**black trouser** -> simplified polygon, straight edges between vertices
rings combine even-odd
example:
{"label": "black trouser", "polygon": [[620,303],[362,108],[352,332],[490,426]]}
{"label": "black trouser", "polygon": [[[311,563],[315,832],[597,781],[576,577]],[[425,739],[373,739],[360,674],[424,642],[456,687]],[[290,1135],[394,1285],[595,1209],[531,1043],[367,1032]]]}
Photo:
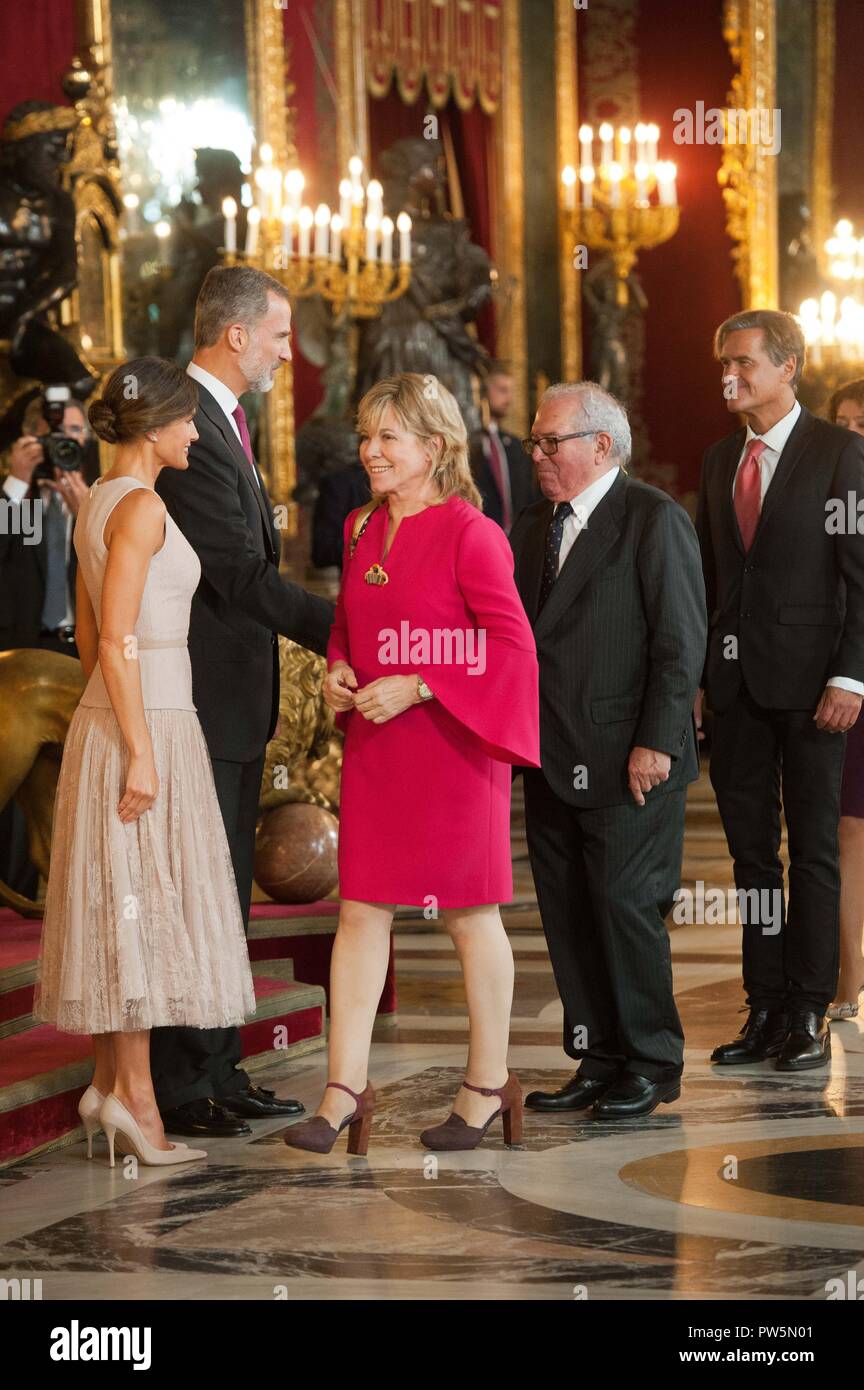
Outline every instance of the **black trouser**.
{"label": "black trouser", "polygon": [[[158,1106],[164,1111],[195,1099],[225,1096],[245,1089],[249,1083],[248,1074],[240,1068],[241,1042],[239,1028],[198,1029],[183,1027],[153,1028],[151,1035],[151,1069]],[[255,762],[243,763],[214,760],[212,764],[216,791],[230,849],[244,926],[247,931],[252,888],[256,821],[264,759],[264,753]]]}
{"label": "black trouser", "polygon": [[[762,900],[777,902],[779,922],[749,921],[742,927],[743,985],[751,1008],[797,1005],[824,1013],[836,990],[839,955],[839,839],[840,793],[846,738],[817,729],[812,711],[776,711],[759,707],[743,686],[733,705],[715,716],[710,771],[739,890],[762,890]],[[779,853],[781,841],[781,795],[787,828],[790,867],[788,913],[783,900],[783,870]]]}
{"label": "black trouser", "polygon": [[680,883],[686,790],[648,793],[644,807],[633,803],[593,809],[577,809],[560,800],[537,769],[524,772],[527,842],[542,920],[557,986],[564,1006],[564,1050],[570,1057],[581,1058],[580,1076],[605,1080],[623,1069],[659,1081],[679,1076],[683,1066],[683,1034],[673,994],[670,945],[664,921]]}

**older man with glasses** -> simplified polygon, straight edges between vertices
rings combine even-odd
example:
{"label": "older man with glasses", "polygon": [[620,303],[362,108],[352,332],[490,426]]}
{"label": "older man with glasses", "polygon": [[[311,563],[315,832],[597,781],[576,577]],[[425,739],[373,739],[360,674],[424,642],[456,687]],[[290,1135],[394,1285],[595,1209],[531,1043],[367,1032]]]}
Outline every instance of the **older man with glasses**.
{"label": "older man with glasses", "polygon": [[664,922],[680,880],[687,784],[699,774],[692,701],[699,683],[706,636],[706,604],[697,537],[687,514],[671,497],[626,475],[632,440],[626,413],[617,400],[592,382],[555,385],[544,394],[525,448],[533,459],[544,500],[525,508],[511,534],[519,590],[533,627],[540,664],[541,768],[524,770],[527,840],[542,919],[564,1012],[564,1051],[582,1064],[560,1091],[531,1093],[525,1103],[536,1110],[577,1110],[591,1106],[599,1118],[644,1115],[679,1096],[684,1037],[674,1000],[669,944]]}

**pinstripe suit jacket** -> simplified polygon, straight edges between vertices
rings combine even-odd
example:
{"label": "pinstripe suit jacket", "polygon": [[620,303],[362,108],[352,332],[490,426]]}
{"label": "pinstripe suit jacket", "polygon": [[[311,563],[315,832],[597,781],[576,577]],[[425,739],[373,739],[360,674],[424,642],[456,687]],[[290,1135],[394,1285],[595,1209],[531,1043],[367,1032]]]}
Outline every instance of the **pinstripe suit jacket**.
{"label": "pinstripe suit jacket", "polygon": [[626,777],[630,749],[639,745],[672,755],[670,777],[650,794],[654,796],[680,788],[699,775],[692,707],[704,660],[707,623],[705,593],[698,542],[690,518],[670,496],[621,472],[572,546],[543,610],[537,612],[546,538],[555,506],[544,499],[524,509],[511,534],[517,585],[534,630],[540,670],[541,754],[544,775],[559,798],[582,809],[624,804],[632,800]]}

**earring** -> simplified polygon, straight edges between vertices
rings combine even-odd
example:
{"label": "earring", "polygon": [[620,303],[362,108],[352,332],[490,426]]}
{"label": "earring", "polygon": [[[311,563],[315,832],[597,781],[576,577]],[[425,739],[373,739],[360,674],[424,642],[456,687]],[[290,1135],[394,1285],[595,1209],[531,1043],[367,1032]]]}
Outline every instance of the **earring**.
{"label": "earring", "polygon": [[148,433],[147,437],[151,442],[155,443],[158,439],[158,435],[155,433]]}

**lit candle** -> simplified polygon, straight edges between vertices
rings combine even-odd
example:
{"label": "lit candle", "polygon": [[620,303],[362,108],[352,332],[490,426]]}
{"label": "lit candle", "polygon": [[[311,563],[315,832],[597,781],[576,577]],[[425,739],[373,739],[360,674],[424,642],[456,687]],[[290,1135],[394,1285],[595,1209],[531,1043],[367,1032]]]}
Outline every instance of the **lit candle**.
{"label": "lit candle", "polygon": [[234,198],[226,197],[222,203],[222,210],[225,221],[224,234],[225,251],[229,253],[236,253],[237,204]]}
{"label": "lit candle", "polygon": [[599,134],[601,142],[601,164],[608,166],[611,162],[613,158],[613,137],[614,133],[613,128],[608,122],[604,122],[599,129]]}
{"label": "lit candle", "polygon": [[341,237],[343,226],[343,220],[340,214],[333,214],[330,223],[330,259],[337,264],[341,258]]}
{"label": "lit candle", "polygon": [[299,211],[299,255],[301,259],[308,259],[310,246],[310,231],[314,220],[311,208],[304,205]]}
{"label": "lit candle", "polygon": [[288,195],[289,205],[295,218],[299,216],[301,204],[301,197],[305,182],[303,172],[298,168],[293,168],[285,174],[285,188]]}
{"label": "lit candle", "polygon": [[315,258],[326,258],[328,254],[328,235],[330,220],[330,210],[327,204],[322,203],[317,206],[315,214],[315,243],[314,250]]}
{"label": "lit candle", "polygon": [[621,200],[620,196],[621,190],[622,170],[620,164],[614,162],[609,165],[608,177],[609,175],[609,204],[610,208],[619,208],[621,204]]}
{"label": "lit candle", "polygon": [[268,143],[263,143],[259,148],[259,156],[263,165],[271,165],[273,160],[273,151],[271,145]]}
{"label": "lit candle", "polygon": [[349,160],[349,171],[352,187],[352,203],[356,205],[361,205],[363,201],[363,189],[361,179],[363,167],[362,160],[357,156],[352,156]]}
{"label": "lit candle", "polygon": [[634,173],[636,181],[636,200],[638,205],[647,205],[648,201],[648,183],[649,169],[647,163],[643,160],[638,160],[634,166]]}
{"label": "lit candle", "polygon": [[569,165],[562,170],[561,180],[564,187],[564,206],[567,211],[575,209],[575,187],[577,175],[575,169]]}
{"label": "lit candle", "polygon": [[278,220],[281,216],[282,200],[282,176],[278,168],[271,167],[268,174],[270,198],[270,215]]}
{"label": "lit candle", "polygon": [[367,203],[367,211],[372,214],[378,219],[379,223],[383,212],[383,188],[381,183],[377,180],[371,180],[368,184],[366,189]]}
{"label": "lit candle", "polygon": [[247,214],[247,230],[245,250],[246,255],[251,257],[256,254],[258,246],[259,229],[261,218],[261,211],[259,207],[255,206],[250,208]]}
{"label": "lit candle", "polygon": [[254,173],[254,181],[256,192],[256,206],[262,214],[267,212],[268,180],[268,172],[263,166],[259,166]]}
{"label": "lit candle", "polygon": [[659,161],[656,167],[659,200],[660,206],[674,206],[676,202],[676,185],[675,181],[676,167],[673,162]]}
{"label": "lit candle", "polygon": [[350,214],[352,187],[350,180],[346,179],[342,179],[339,184],[340,206],[339,215],[342,221],[343,226],[348,225],[350,218]]}
{"label": "lit candle", "polygon": [[296,219],[293,210],[290,206],[284,206],[281,211],[282,231],[282,246],[285,252],[290,256],[293,252],[293,246],[294,226]]}
{"label": "lit candle", "polygon": [[647,149],[647,161],[649,165],[657,162],[658,156],[658,150],[659,128],[656,124],[649,124],[646,129]]}
{"label": "lit candle", "polygon": [[631,131],[628,127],[621,127],[618,134],[619,148],[619,161],[621,165],[623,173],[626,177],[629,171],[630,159]]}
{"label": "lit candle", "polygon": [[127,216],[127,230],[129,235],[134,235],[140,231],[140,222],[139,213],[140,199],[138,195],[134,193],[127,193],[123,198],[123,204],[126,210]]}
{"label": "lit candle", "polygon": [[411,263],[411,217],[403,211],[398,215],[396,225],[400,235],[400,244],[399,249],[400,263],[404,264]]}
{"label": "lit candle", "polygon": [[169,241],[171,233],[171,228],[169,223],[164,220],[160,220],[154,227],[155,234],[158,240],[159,258],[160,265],[167,265],[169,258]]}
{"label": "lit candle", "polygon": [[640,122],[635,126],[636,148],[636,156],[637,162],[647,163],[646,146],[646,128],[644,124]]}
{"label": "lit candle", "polygon": [[587,124],[583,124],[579,130],[580,152],[580,164],[583,166],[591,166],[593,162],[593,153],[592,149],[593,139],[593,130],[591,126]]}
{"label": "lit candle", "polygon": [[394,224],[392,220],[389,216],[384,216],[381,223],[381,232],[382,236],[381,249],[381,261],[385,264],[392,264],[392,253]]}
{"label": "lit candle", "polygon": [[380,223],[380,219],[376,216],[374,212],[368,212],[365,221],[366,235],[365,252],[366,262],[374,262],[377,258],[377,234]]}
{"label": "lit candle", "polygon": [[591,208],[593,204],[593,184],[595,176],[595,172],[592,166],[583,166],[580,170],[580,179],[582,186],[582,205],[586,208]]}

